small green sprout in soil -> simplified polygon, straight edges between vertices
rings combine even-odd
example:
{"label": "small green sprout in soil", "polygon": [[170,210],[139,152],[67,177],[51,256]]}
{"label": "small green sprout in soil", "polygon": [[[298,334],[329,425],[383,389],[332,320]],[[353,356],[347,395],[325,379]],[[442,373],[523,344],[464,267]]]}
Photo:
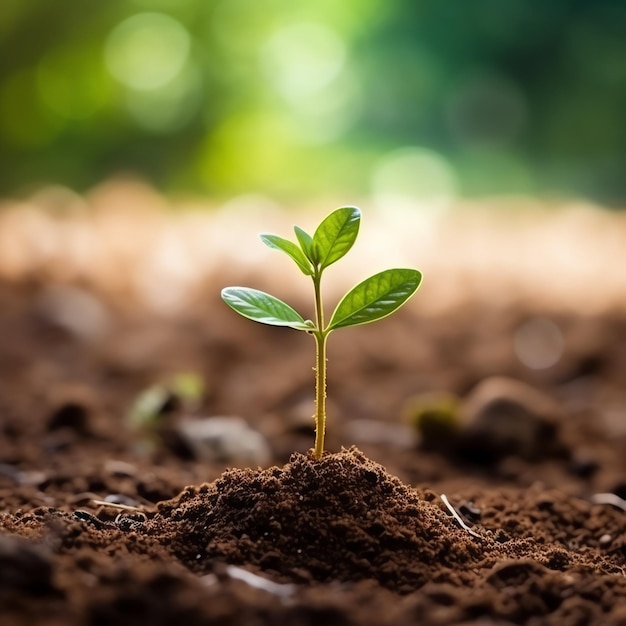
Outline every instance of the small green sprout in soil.
{"label": "small green sprout in soil", "polygon": [[358,234],[361,216],[360,210],[355,207],[344,207],[334,211],[323,220],[312,236],[297,226],[294,227],[297,243],[272,234],[261,234],[260,238],[268,247],[284,252],[295,262],[303,274],[311,277],[314,289],[315,320],[305,319],[289,305],[274,296],[258,290],[244,287],[228,287],[222,290],[222,298],[229,306],[242,316],[264,324],[287,327],[306,332],[314,337],[316,344],[316,377],[315,414],[316,434],[314,456],[319,460],[323,455],[326,420],[326,361],[327,339],[330,333],[336,329],[368,323],[384,318],[398,309],[415,293],[422,279],[421,273],[414,269],[389,269],[369,277],[348,292],[337,305],[328,322],[325,321],[321,288],[321,281],[324,270],[344,256],[353,245]]}
{"label": "small green sprout in soil", "polygon": [[128,422],[131,427],[138,429],[154,427],[162,421],[165,415],[179,408],[183,409],[187,412],[196,412],[200,406],[205,393],[205,383],[200,375],[192,371],[183,371],[175,374],[170,380],[163,384],[156,384],[142,390],[136,398],[130,410],[128,417]]}
{"label": "small green sprout in soil", "polygon": [[162,445],[162,432],[169,417],[177,412],[194,413],[198,411],[206,394],[205,382],[198,372],[184,371],[177,373],[165,383],[152,385],[142,390],[135,399],[128,413],[127,420],[128,426],[139,434],[142,450],[153,452]]}

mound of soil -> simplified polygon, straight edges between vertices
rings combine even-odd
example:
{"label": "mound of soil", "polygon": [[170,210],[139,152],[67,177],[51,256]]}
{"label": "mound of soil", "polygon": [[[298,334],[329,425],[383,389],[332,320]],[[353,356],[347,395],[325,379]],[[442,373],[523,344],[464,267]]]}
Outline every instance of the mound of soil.
{"label": "mound of soil", "polygon": [[190,569],[201,572],[212,571],[216,559],[229,563],[253,565],[267,573],[284,579],[326,582],[371,579],[395,591],[409,592],[447,571],[456,573],[488,564],[506,552],[491,539],[477,540],[455,526],[441,509],[431,502],[436,497],[430,492],[425,499],[354,448],[335,454],[326,454],[320,462],[301,454],[296,454],[286,466],[262,471],[230,470],[212,484],[187,489],[174,499],[158,504],[158,512],[148,525],[148,530]]}
{"label": "mound of soil", "polygon": [[[524,500],[527,517],[519,510],[515,520],[490,506],[488,526],[477,524],[474,531],[462,528],[436,494],[405,485],[353,447],[336,454],[326,454],[320,462],[307,455],[295,454],[287,465],[263,470],[229,470],[213,483],[188,488],[172,500],[159,503],[156,515],[142,527],[193,572],[206,573],[214,570],[216,562],[250,565],[279,580],[316,582],[373,580],[395,592],[408,593],[431,581],[475,585],[490,574],[495,563],[512,559],[533,559],[558,572],[571,569],[623,574],[625,538],[619,536],[624,517],[612,510],[542,492]],[[565,549],[575,541],[580,550],[571,556]],[[483,512],[474,508],[474,516]],[[604,530],[599,538],[597,528]],[[607,558],[612,552],[617,558]]]}

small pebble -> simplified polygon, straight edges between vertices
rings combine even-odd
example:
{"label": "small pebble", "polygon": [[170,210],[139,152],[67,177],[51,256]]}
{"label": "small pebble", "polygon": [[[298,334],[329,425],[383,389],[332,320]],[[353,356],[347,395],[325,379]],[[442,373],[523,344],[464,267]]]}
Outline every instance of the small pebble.
{"label": "small pebble", "polygon": [[105,497],[104,501],[111,504],[119,504],[127,506],[136,507],[140,506],[140,503],[132,497],[121,494],[110,494]]}
{"label": "small pebble", "polygon": [[461,503],[459,507],[459,511],[461,515],[471,522],[474,523],[480,520],[481,514],[482,512],[480,508],[476,506],[472,501],[466,501]]}
{"label": "small pebble", "polygon": [[145,514],[141,512],[131,512],[129,513],[121,513],[116,516],[114,522],[117,527],[124,532],[128,532],[136,530],[139,526],[145,522],[147,518]]}
{"label": "small pebble", "polygon": [[86,511],[78,510],[73,513],[73,516],[76,520],[87,523],[93,526],[98,530],[104,530],[108,525],[107,523],[102,521],[92,514]]}
{"label": "small pebble", "polygon": [[231,464],[239,464],[256,466],[268,464],[271,458],[270,447],[263,435],[249,426],[243,418],[217,416],[208,418],[186,419],[180,423],[177,430],[179,435],[197,460]]}
{"label": "small pebble", "polygon": [[63,432],[86,437],[93,433],[93,423],[98,414],[101,401],[94,389],[85,384],[74,382],[54,386],[47,392],[46,402],[48,414],[46,421],[46,430],[50,433],[58,433]]}
{"label": "small pebble", "polygon": [[105,464],[104,468],[105,472],[116,478],[131,478],[135,476],[137,472],[137,468],[133,465],[124,461],[114,460],[108,460]]}
{"label": "small pebble", "polygon": [[558,428],[560,409],[551,398],[538,390],[520,381],[503,377],[494,377],[483,380],[463,402],[461,434],[463,451],[475,461],[490,462],[512,455],[529,460],[546,457],[559,451],[561,447]]}
{"label": "small pebble", "polygon": [[100,340],[110,332],[112,325],[112,320],[109,310],[96,295],[86,290],[73,286],[56,285],[49,287],[41,294],[38,304],[38,311],[41,317],[54,326],[63,330],[81,340],[90,341]]}

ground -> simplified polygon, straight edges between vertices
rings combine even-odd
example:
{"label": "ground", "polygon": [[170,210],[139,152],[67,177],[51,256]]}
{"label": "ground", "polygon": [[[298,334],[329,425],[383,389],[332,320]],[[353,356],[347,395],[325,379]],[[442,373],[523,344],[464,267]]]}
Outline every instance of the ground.
{"label": "ground", "polygon": [[[410,304],[388,320],[332,335],[329,347],[329,415],[327,452],[320,462],[312,458],[313,341],[297,331],[265,327],[239,318],[219,300],[219,286],[238,283],[270,289],[276,279],[239,266],[220,266],[198,286],[182,308],[168,308],[136,295],[114,253],[104,261],[117,267],[110,275],[74,272],[76,259],[59,265],[60,252],[30,267],[18,256],[0,258],[5,263],[0,284],[0,614],[4,625],[207,624],[491,624],[626,625],[626,316],[610,282],[603,292],[592,285],[579,308],[566,295],[549,299],[565,279],[555,275],[553,288],[484,298],[485,290],[467,290],[456,300],[441,295],[437,305],[419,302],[435,291],[418,292]],[[185,438],[185,424],[219,416],[246,420],[236,441],[199,447]],[[155,423],[137,422],[136,399],[156,384],[161,392]],[[177,390],[174,380],[191,371],[204,385],[191,399]],[[65,229],[77,221],[74,214],[62,217]],[[304,296],[294,289],[295,302],[306,307]],[[283,296],[287,278],[277,277]],[[166,280],[155,289],[171,289]]]}

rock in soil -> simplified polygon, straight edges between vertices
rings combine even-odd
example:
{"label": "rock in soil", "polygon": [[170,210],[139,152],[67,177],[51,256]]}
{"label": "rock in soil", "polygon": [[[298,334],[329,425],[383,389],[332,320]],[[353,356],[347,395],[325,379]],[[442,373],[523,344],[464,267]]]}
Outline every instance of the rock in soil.
{"label": "rock in soil", "polygon": [[560,410],[556,402],[531,386],[520,381],[503,377],[492,377],[482,381],[465,400],[462,407],[461,446],[466,455],[474,460],[488,462],[513,455],[532,460],[541,458],[563,452],[563,447],[559,437]]}

